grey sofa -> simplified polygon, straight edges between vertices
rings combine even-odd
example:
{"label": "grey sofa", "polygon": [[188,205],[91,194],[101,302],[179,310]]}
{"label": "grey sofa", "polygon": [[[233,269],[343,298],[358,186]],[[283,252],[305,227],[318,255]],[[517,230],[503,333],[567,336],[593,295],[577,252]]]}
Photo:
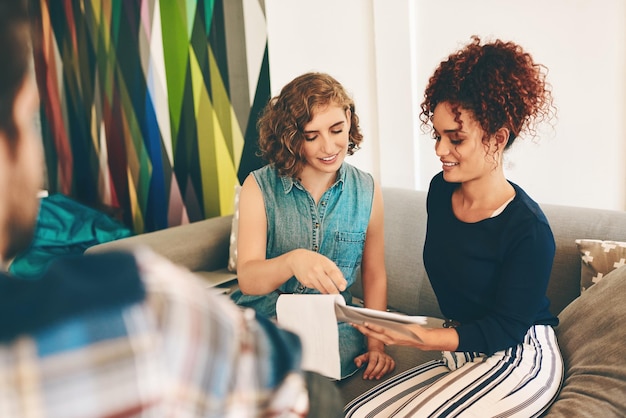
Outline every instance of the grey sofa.
{"label": "grey sofa", "polygon": [[[626,267],[617,269],[603,280],[581,294],[581,255],[575,239],[588,239],[626,241],[626,212],[563,206],[541,205],[550,222],[556,240],[557,250],[548,291],[552,312],[562,319],[557,332],[564,359],[566,373],[563,388],[558,398],[546,415],[551,417],[594,416],[626,416],[626,349],[623,345],[626,341],[625,323],[626,315]],[[429,316],[429,326],[441,327],[441,313],[424,269],[422,257],[426,221],[425,204],[426,192],[383,187],[385,206],[385,243],[389,309],[413,315]],[[202,274],[207,280],[218,284],[232,277],[227,269],[232,216],[223,216],[103,244],[90,248],[88,252],[116,249],[137,245],[146,245],[172,260]],[[388,347],[389,352],[396,360],[395,374],[421,363],[440,357],[440,353],[400,347]],[[377,384],[379,381],[364,381],[359,373],[338,384],[346,402]],[[356,298],[362,297],[358,281],[352,291]],[[612,351],[606,354],[606,346]]]}

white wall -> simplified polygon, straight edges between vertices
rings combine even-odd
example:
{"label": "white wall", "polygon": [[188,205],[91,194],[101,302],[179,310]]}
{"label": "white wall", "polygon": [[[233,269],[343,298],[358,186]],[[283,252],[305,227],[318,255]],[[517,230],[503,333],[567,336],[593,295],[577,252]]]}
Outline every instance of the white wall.
{"label": "white wall", "polygon": [[[626,114],[626,3],[622,0],[535,0],[513,1],[484,0],[468,2],[461,0],[440,0],[436,1],[419,1],[413,17],[417,25],[418,83],[422,90],[435,66],[450,52],[468,41],[473,33],[492,40],[497,37],[515,41],[524,46],[537,61],[547,66],[558,113],[553,129],[544,131],[539,142],[524,141],[516,142],[507,157],[509,165],[506,176],[519,184],[538,201],[604,208],[626,209],[626,133],[624,121]],[[424,180],[439,169],[439,164],[420,149],[419,162],[420,186],[425,186]],[[421,138],[417,141],[422,145],[428,140]]]}
{"label": "white wall", "polygon": [[345,1],[325,0],[266,0],[266,17],[268,28],[268,38],[270,77],[272,95],[277,95],[282,87],[298,75],[310,71],[326,72],[341,82],[354,99],[365,139],[360,150],[348,159],[350,163],[371,173],[379,180],[381,176],[380,162],[377,156],[377,139],[372,138],[378,130],[376,112],[376,72],[373,45],[374,41],[372,8],[370,1],[354,0]]}
{"label": "white wall", "polygon": [[417,117],[423,90],[430,75],[438,63],[476,34],[487,40],[498,38],[519,42],[541,63],[547,65],[558,112],[553,129],[543,129],[540,142],[518,141],[507,155],[507,177],[519,184],[539,202],[617,209],[626,209],[626,37],[626,3],[622,0],[474,0],[470,2],[463,0],[266,0],[271,81],[274,94],[293,77],[310,70],[325,71],[336,77],[354,96],[366,140],[363,149],[348,161],[371,173],[384,185],[425,190],[430,179],[440,168],[432,148],[432,140],[421,133]]}

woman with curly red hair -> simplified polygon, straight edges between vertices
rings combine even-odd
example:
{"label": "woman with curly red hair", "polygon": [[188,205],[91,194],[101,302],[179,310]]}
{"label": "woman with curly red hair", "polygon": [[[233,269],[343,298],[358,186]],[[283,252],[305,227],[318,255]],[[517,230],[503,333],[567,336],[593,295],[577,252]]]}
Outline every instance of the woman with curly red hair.
{"label": "woman with curly red hair", "polygon": [[[384,261],[383,206],[381,190],[370,175],[345,162],[345,157],[357,150],[363,139],[354,103],[340,83],[326,73],[305,73],[284,86],[279,95],[269,101],[258,123],[260,152],[269,165],[252,172],[243,183],[239,203],[238,252],[237,270],[240,289],[231,296],[239,305],[251,307],[269,317],[275,317],[277,297],[282,293],[310,293],[341,294],[349,305],[353,302],[348,288],[354,283],[360,268],[366,308],[386,310],[387,281]],[[338,328],[340,347],[341,375],[344,379],[365,364],[364,379],[379,379],[395,367],[395,361],[385,353],[384,345],[377,339],[368,339],[366,348],[363,335],[346,323],[340,323]]]}
{"label": "woman with curly red hair", "polygon": [[428,82],[420,116],[423,125],[431,128],[435,142],[435,151],[442,164],[442,171],[431,180],[427,200],[427,231],[423,256],[427,273],[446,319],[441,328],[425,328],[418,325],[407,325],[415,338],[373,325],[355,326],[366,335],[388,344],[409,345],[425,350],[443,351],[442,359],[416,367],[362,395],[346,407],[347,416],[433,416],[528,417],[540,415],[554,400],[561,385],[563,365],[553,328],[559,321],[550,311],[546,291],[555,252],[555,242],[548,222],[540,208],[520,187],[504,178],[502,156],[520,134],[536,135],[536,124],[555,115],[550,88],[546,81],[546,70],[516,43],[499,41],[484,44],[475,36],[470,43],[441,63]]}

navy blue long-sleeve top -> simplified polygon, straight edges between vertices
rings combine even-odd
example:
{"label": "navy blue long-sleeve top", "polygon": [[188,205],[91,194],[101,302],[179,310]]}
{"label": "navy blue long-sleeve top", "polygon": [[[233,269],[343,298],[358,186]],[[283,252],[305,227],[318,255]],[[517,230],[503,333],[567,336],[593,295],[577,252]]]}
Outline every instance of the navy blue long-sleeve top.
{"label": "navy blue long-sleeve top", "polygon": [[440,172],[431,181],[427,199],[427,231],[423,256],[425,267],[443,314],[448,318],[461,323],[456,329],[459,335],[458,351],[485,353],[489,355],[520,343],[531,326],[539,324],[555,326],[559,320],[549,312],[549,302],[546,292],[555,252],[554,238],[547,220],[540,208],[518,185],[511,183],[515,190],[515,197],[499,215],[473,223],[462,222],[454,215],[451,202],[453,192],[460,184],[446,182]]}

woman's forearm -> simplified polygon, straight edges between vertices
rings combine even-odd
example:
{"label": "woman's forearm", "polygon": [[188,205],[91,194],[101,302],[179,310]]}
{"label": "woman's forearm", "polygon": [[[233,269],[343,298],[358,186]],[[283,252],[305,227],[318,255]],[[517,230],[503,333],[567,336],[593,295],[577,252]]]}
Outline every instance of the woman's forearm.
{"label": "woman's forearm", "polygon": [[250,295],[261,295],[269,293],[277,289],[294,275],[288,260],[292,252],[289,252],[273,259],[253,260],[238,264],[237,270],[239,287],[242,293]]}

